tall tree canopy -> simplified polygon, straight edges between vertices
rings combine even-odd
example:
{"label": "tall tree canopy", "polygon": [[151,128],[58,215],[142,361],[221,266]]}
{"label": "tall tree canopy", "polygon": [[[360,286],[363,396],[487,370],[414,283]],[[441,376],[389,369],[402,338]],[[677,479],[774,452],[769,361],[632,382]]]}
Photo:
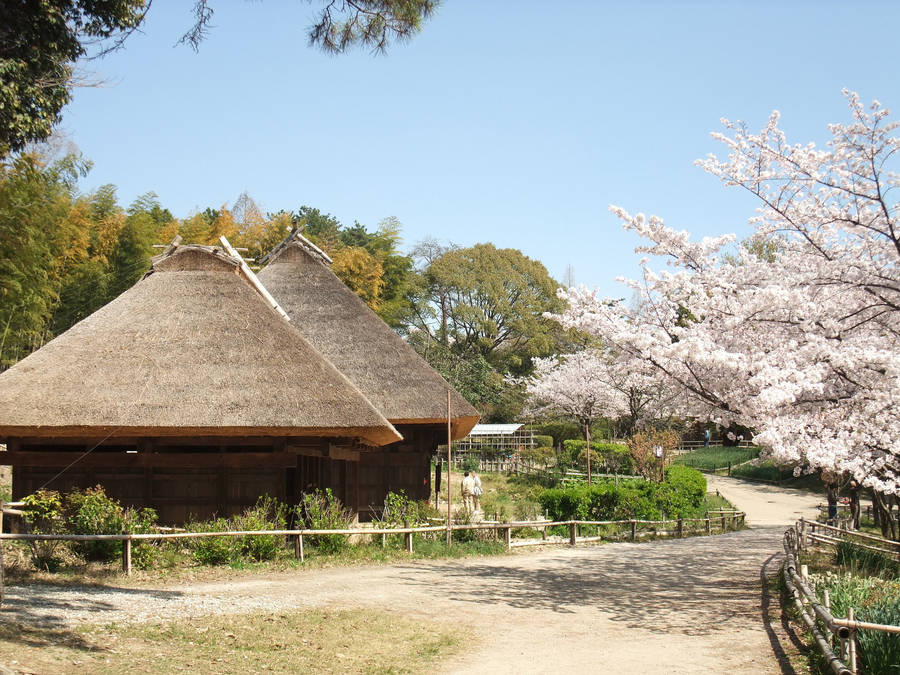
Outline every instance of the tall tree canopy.
{"label": "tall tree canopy", "polygon": [[[120,47],[129,35],[143,25],[151,0],[52,0],[0,2],[0,157],[22,150],[27,143],[46,139],[58,121],[76,83],[75,68],[82,58],[101,56]],[[363,46],[375,52],[384,52],[392,42],[411,39],[434,12],[438,0],[309,0],[321,5],[321,10],[309,30],[309,43],[331,53],[340,53],[355,46]],[[195,0],[193,24],[180,41],[197,48],[207,32],[214,13],[212,0]]]}
{"label": "tall tree canopy", "polygon": [[530,358],[550,354],[559,334],[558,325],[543,315],[562,307],[556,296],[557,285],[540,262],[529,258],[516,249],[498,249],[493,244],[485,243],[466,248],[451,248],[440,253],[422,270],[418,292],[414,302],[417,327],[461,353],[471,350],[481,354],[501,372],[527,372],[530,368]]}

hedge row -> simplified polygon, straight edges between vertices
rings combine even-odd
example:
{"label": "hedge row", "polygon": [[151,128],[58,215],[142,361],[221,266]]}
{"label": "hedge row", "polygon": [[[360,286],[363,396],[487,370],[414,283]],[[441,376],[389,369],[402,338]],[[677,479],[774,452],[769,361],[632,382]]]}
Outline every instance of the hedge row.
{"label": "hedge row", "polygon": [[542,491],[538,498],[543,509],[552,520],[618,520],[639,519],[656,520],[664,517],[690,517],[698,513],[704,502],[706,491],[706,480],[702,473],[689,467],[671,466],[666,470],[666,480],[661,483],[633,480],[621,480],[617,486],[614,481],[604,481],[590,486],[582,485],[565,488],[555,488]]}

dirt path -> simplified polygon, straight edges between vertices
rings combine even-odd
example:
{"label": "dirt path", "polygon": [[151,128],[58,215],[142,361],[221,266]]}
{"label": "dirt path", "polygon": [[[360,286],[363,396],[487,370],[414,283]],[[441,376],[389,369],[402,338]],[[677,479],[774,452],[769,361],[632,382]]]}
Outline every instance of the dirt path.
{"label": "dirt path", "polygon": [[[792,673],[778,663],[784,641],[780,626],[767,618],[778,603],[762,591],[761,575],[775,572],[783,526],[818,500],[717,478],[712,486],[735,500],[753,522],[766,523],[766,527],[726,535],[640,544],[622,543],[599,546],[546,548],[502,557],[299,572],[246,581],[167,588],[163,590],[10,588],[2,618],[68,624],[73,622],[160,619],[225,612],[294,607],[376,607],[427,620],[460,623],[471,627],[479,639],[468,653],[440,669],[452,673],[612,672],[619,673]],[[779,507],[789,513],[776,521]]]}

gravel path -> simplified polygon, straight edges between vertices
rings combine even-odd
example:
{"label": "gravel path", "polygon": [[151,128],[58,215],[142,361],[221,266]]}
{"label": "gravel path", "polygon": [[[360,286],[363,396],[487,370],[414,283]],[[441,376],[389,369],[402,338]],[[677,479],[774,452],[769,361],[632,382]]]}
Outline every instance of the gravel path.
{"label": "gravel path", "polygon": [[475,648],[440,670],[459,673],[569,672],[603,670],[619,673],[791,673],[779,664],[784,639],[779,625],[769,622],[769,610],[779,603],[762,592],[761,575],[775,573],[783,528],[800,513],[810,516],[819,498],[717,477],[709,483],[732,500],[762,527],[725,535],[639,544],[621,543],[598,546],[546,548],[500,557],[293,572],[233,582],[169,587],[164,589],[9,587],[0,619],[64,626],[82,622],[137,621],[195,617],[199,624],[205,614],[315,607],[375,607],[426,620],[469,625],[481,638]]}

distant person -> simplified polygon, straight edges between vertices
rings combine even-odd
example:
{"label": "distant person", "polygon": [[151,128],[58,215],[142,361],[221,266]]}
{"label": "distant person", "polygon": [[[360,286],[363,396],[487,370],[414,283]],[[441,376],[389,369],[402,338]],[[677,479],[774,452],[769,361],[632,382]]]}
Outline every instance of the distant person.
{"label": "distant person", "polygon": [[474,512],[479,512],[481,509],[480,499],[483,493],[481,479],[473,469],[472,474],[473,481],[473,495],[472,499]]}
{"label": "distant person", "polygon": [[442,460],[439,456],[435,465],[435,503],[439,505],[440,499],[440,494],[442,479]]}
{"label": "distant person", "polygon": [[848,502],[850,511],[851,523],[851,528],[857,530],[859,529],[860,516],[860,500],[859,496],[860,486],[856,479],[851,479],[848,488]]}
{"label": "distant person", "polygon": [[830,525],[835,526],[837,522],[838,506],[838,491],[837,486],[833,483],[829,483],[827,487],[828,519],[827,523]]}
{"label": "distant person", "polygon": [[469,471],[466,471],[462,480],[461,489],[464,509],[470,514],[474,509],[474,505],[473,501],[474,495],[475,482]]}
{"label": "distant person", "polygon": [[710,431],[707,427],[704,431],[704,447],[709,447],[710,443],[711,435]]}

